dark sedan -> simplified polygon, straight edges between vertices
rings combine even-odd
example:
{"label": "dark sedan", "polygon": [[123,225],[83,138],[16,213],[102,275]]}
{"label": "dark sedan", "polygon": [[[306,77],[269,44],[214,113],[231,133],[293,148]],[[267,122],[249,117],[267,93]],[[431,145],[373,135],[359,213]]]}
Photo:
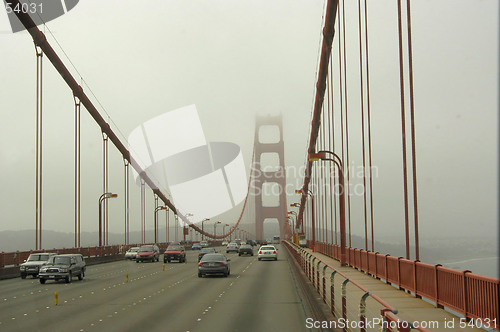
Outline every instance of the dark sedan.
{"label": "dark sedan", "polygon": [[194,243],[191,248],[193,250],[201,250],[202,248],[202,246],[198,243]]}
{"label": "dark sedan", "polygon": [[205,254],[212,253],[216,253],[216,249],[214,248],[202,248],[200,251],[199,255],[198,253],[198,261],[200,261]]}
{"label": "dark sedan", "polygon": [[204,255],[198,265],[198,277],[202,277],[209,274],[221,274],[226,278],[230,273],[230,267],[229,263],[230,259],[227,259],[223,254],[215,253],[209,253]]}
{"label": "dark sedan", "polygon": [[249,255],[253,256],[254,255],[253,250],[251,245],[241,245],[238,252],[239,256],[245,255]]}

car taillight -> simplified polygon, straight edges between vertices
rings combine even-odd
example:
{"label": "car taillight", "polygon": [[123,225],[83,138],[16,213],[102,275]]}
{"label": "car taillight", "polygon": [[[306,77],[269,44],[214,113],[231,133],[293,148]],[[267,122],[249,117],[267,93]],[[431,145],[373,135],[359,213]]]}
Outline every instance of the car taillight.
{"label": "car taillight", "polygon": [[222,266],[226,266],[226,264],[224,262],[220,262],[221,267]]}
{"label": "car taillight", "polygon": [[203,266],[203,262],[202,264],[201,262],[197,265],[202,266]]}
{"label": "car taillight", "polygon": [[273,251],[273,254],[276,254],[276,251]]}
{"label": "car taillight", "polygon": [[240,247],[236,246],[236,250],[237,249]]}
{"label": "car taillight", "polygon": [[227,249],[229,249],[229,246],[227,246]]}
{"label": "car taillight", "polygon": [[259,254],[262,254],[262,251],[259,251]]}

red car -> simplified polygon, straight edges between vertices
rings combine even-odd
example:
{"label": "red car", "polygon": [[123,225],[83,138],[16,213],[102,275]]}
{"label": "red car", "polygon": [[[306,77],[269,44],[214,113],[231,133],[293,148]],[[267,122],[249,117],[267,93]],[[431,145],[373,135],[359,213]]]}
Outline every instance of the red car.
{"label": "red car", "polygon": [[153,262],[155,261],[159,261],[159,248],[155,245],[144,245],[139,248],[139,250],[136,255],[136,262],[138,263],[141,261],[149,261]]}
{"label": "red car", "polygon": [[176,245],[174,246],[170,245],[172,246],[167,247],[166,251],[164,253],[164,263],[169,263],[173,260],[177,260],[180,263],[186,262],[186,256],[184,247]]}

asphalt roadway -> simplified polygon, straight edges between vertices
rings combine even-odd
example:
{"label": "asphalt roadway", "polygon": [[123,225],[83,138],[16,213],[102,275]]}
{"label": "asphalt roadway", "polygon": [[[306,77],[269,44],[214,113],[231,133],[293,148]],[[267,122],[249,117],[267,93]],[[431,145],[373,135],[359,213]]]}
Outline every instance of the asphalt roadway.
{"label": "asphalt roadway", "polygon": [[[197,278],[197,251],[187,251],[187,263],[167,263],[163,272],[163,262],[141,263],[126,260],[87,267],[86,275],[83,281],[74,279],[72,283],[49,281],[44,285],[29,277],[24,280],[18,278],[0,281],[0,331],[172,331],[176,332],[221,331],[307,331],[306,322],[309,310],[295,279],[284,248],[279,248],[279,261],[257,261],[257,246],[254,256],[239,257],[236,253],[225,254],[230,260],[231,274],[227,278],[216,276]],[[54,292],[58,292],[58,305],[55,305]]]}

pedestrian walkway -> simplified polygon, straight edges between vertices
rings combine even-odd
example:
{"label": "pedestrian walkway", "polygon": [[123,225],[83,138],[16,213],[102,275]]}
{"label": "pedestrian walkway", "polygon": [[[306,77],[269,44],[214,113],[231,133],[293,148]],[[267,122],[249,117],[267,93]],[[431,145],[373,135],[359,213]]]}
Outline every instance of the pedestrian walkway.
{"label": "pedestrian walkway", "polygon": [[[339,261],[320,253],[314,252],[310,249],[299,248],[293,245],[287,245],[325,302],[331,308],[333,302],[334,314],[338,320],[337,324],[346,323],[348,331],[363,331],[362,325],[366,327],[365,331],[380,331],[381,323],[381,311],[385,309],[393,310],[386,315],[391,319],[386,320],[384,324],[392,324],[388,327],[398,326],[400,328],[388,329],[394,331],[476,331],[480,329],[471,325],[456,315],[437,307],[433,304],[386,283],[354,268],[346,266],[341,266]],[[329,324],[331,328],[343,326]]]}

